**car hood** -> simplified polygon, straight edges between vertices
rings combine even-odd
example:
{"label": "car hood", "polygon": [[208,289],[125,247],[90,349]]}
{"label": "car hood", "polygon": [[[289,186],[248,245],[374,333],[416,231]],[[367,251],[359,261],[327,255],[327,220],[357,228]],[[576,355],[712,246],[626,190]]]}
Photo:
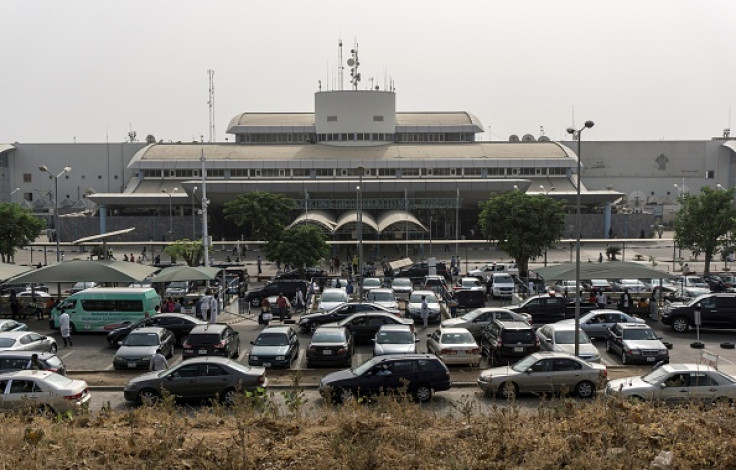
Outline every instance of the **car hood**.
{"label": "car hood", "polygon": [[[437,303],[428,303],[428,310],[431,312],[439,312],[440,310],[440,305]],[[421,302],[418,303],[407,303],[407,308],[411,310],[421,311]]]}
{"label": "car hood", "polygon": [[376,355],[401,354],[412,354],[416,352],[416,343],[399,344],[389,343],[387,344],[375,344],[374,351]]}
{"label": "car hood", "polygon": [[496,367],[484,370],[480,373],[481,380],[488,381],[503,381],[510,377],[515,376],[520,373],[512,369],[510,365],[507,366]]}
{"label": "car hood", "polygon": [[253,355],[274,356],[285,355],[289,349],[289,345],[277,346],[265,346],[253,345],[250,354]]}
{"label": "car hood", "polygon": [[346,301],[342,300],[340,301],[334,301],[320,302],[318,306],[318,309],[322,311],[329,311],[342,304]]}
{"label": "car hood", "polygon": [[445,328],[450,327],[465,327],[466,323],[467,322],[463,319],[459,318],[454,318],[450,319],[444,320],[441,322],[441,326]]}
{"label": "car hood", "polygon": [[660,340],[624,340],[623,343],[626,348],[642,350],[645,349],[667,349]]}
{"label": "car hood", "polygon": [[[596,347],[591,344],[586,343],[582,344],[579,344],[579,352],[580,356],[599,356],[599,353]],[[556,344],[554,350],[564,352],[571,354],[575,354],[575,344]]]}
{"label": "car hood", "polygon": [[320,382],[320,386],[333,386],[341,384],[350,381],[356,377],[350,369],[345,369],[339,371],[333,372],[326,375],[322,378]]}
{"label": "car hood", "polygon": [[412,291],[414,289],[410,286],[405,286],[407,287],[399,286],[397,287],[392,287],[392,290],[395,292],[408,293]]}
{"label": "car hood", "polygon": [[153,372],[148,372],[133,378],[129,381],[127,387],[135,386],[139,386],[146,383],[151,382],[155,382],[159,380],[159,375],[162,371],[151,371]]}
{"label": "car hood", "polygon": [[122,346],[117,350],[116,355],[123,357],[130,357],[149,356],[153,355],[160,346],[156,345],[154,346]]}
{"label": "car hood", "polygon": [[382,307],[389,309],[397,309],[398,305],[398,303],[394,301],[375,301],[374,303]]}
{"label": "car hood", "polygon": [[607,388],[614,392],[619,392],[625,395],[641,394],[646,393],[650,393],[655,389],[652,385],[642,380],[641,377],[636,376],[619,379],[615,379],[608,382]]}

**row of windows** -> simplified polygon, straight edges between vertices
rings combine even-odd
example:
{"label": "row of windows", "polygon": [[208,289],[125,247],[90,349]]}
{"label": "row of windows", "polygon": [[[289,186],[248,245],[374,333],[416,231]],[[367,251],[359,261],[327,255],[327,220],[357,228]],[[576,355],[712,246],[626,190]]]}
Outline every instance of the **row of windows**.
{"label": "row of windows", "polygon": [[330,133],[328,134],[318,134],[316,139],[320,142],[338,142],[361,141],[392,142],[395,140],[395,134],[377,133]]}
{"label": "row of windows", "polygon": [[280,133],[276,134],[270,133],[251,133],[247,134],[237,134],[237,143],[300,143],[310,142],[314,135],[310,133]]}
{"label": "row of windows", "polygon": [[[474,177],[548,175],[566,176],[568,169],[556,167],[550,168],[477,168],[473,167],[465,168],[392,168],[364,169],[363,176],[394,177],[444,177],[448,176],[467,177]],[[354,168],[337,169],[333,168],[315,169],[304,168],[288,169],[267,168],[247,169],[207,169],[207,176],[214,178],[248,178],[252,177],[273,178],[319,178],[352,177],[358,176],[358,169]],[[146,170],[142,170],[143,178],[176,178],[199,177],[199,170]]]}
{"label": "row of windows", "polygon": [[333,142],[342,141],[346,142],[363,141],[388,142],[475,142],[475,133],[453,133],[447,132],[425,133],[365,133],[351,132],[349,133],[326,133],[322,134],[300,133],[257,133],[237,134],[236,143],[264,144],[271,143],[281,144],[286,143],[295,143],[302,144],[306,142]]}
{"label": "row of windows", "polygon": [[[23,173],[23,183],[32,183],[32,173]],[[100,175],[96,175],[98,180],[102,180],[104,176]],[[86,179],[86,175],[81,175],[81,179],[84,180]],[[70,178],[68,174],[64,178],[68,180]],[[118,179],[118,175],[114,175],[114,179]],[[52,179],[52,178],[49,174],[48,179]],[[160,169],[159,172],[160,174]]]}

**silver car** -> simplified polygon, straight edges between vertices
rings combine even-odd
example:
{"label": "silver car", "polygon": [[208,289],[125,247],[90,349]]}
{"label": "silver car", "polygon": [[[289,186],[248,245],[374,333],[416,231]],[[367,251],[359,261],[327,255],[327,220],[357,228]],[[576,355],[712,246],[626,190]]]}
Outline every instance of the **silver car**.
{"label": "silver car", "polygon": [[124,369],[149,368],[151,358],[157,349],[161,348],[161,353],[167,357],[172,357],[176,340],[174,335],[169,330],[158,327],[144,327],[133,331],[126,337],[121,347],[118,349],[113,358],[113,365],[116,370]]}
{"label": "silver car", "polygon": [[483,329],[495,319],[517,321],[522,321],[530,324],[531,316],[525,313],[517,313],[504,308],[490,307],[482,307],[473,310],[459,317],[444,320],[440,323],[442,328],[454,327],[465,328],[476,338],[480,337]]}
{"label": "silver car", "polygon": [[[591,338],[596,337],[605,338],[609,329],[618,323],[623,323],[646,324],[645,320],[640,318],[636,318],[617,310],[611,309],[597,309],[591,311],[580,317],[579,321],[580,327]],[[575,319],[567,319],[556,322],[559,324],[569,324],[574,325]]]}
{"label": "silver car", "polygon": [[0,376],[0,408],[5,409],[21,409],[29,407],[34,410],[47,411],[53,413],[63,413],[78,410],[89,401],[91,396],[86,382],[82,380],[75,380],[49,371],[22,370],[4,373]]}
{"label": "silver car", "polygon": [[12,350],[13,351],[32,351],[56,353],[58,348],[56,341],[51,337],[42,335],[36,332],[30,331],[8,331],[0,333],[0,351]]}
{"label": "silver car", "polygon": [[441,328],[436,330],[433,334],[428,335],[427,346],[427,353],[436,355],[446,364],[468,364],[474,366],[478,365],[481,357],[480,348],[470,332],[464,328]]}
{"label": "silver car", "polygon": [[373,340],[374,344],[373,356],[393,354],[412,354],[416,353],[416,345],[419,341],[410,325],[382,325]]}
{"label": "silver car", "polygon": [[26,331],[29,329],[25,323],[17,322],[16,320],[8,319],[0,320],[0,332],[13,331]]}
{"label": "silver car", "polygon": [[507,399],[515,398],[517,394],[525,392],[538,393],[550,393],[573,392],[580,398],[592,398],[596,389],[603,388],[606,382],[607,370],[604,365],[590,363],[570,354],[559,352],[538,352],[525,357],[512,366],[497,367],[482,371],[477,380],[478,385],[484,393],[496,393],[501,397]]}
{"label": "silver car", "polygon": [[365,294],[365,297],[368,302],[372,302],[386,308],[393,309],[398,309],[398,304],[395,295],[392,289],[386,288],[376,288],[372,289]]}
{"label": "silver car", "polygon": [[698,364],[665,364],[644,375],[612,380],[606,386],[605,393],[607,397],[620,396],[642,400],[669,402],[688,402],[692,400],[707,402],[732,402],[736,400],[736,378],[719,371],[709,366]]}
{"label": "silver car", "polygon": [[[575,350],[575,329],[574,324],[568,324],[555,323],[545,325],[537,330],[537,336],[540,341],[540,349],[546,351],[554,351],[574,354]],[[579,356],[583,359],[590,362],[600,362],[601,358],[597,349],[591,342],[584,330],[580,329],[578,337],[579,351]]]}
{"label": "silver car", "polygon": [[393,279],[391,287],[396,297],[401,298],[407,298],[413,289],[413,284],[410,278],[397,277]]}

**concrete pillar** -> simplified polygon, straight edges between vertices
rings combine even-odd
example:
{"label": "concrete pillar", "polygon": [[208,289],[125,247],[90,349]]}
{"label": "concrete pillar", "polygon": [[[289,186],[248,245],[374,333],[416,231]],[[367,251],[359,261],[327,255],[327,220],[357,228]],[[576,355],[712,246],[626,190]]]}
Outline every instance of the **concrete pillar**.
{"label": "concrete pillar", "polygon": [[610,203],[606,203],[604,211],[604,229],[603,238],[608,239],[611,228],[612,208],[612,204]]}
{"label": "concrete pillar", "polygon": [[106,219],[107,213],[106,206],[102,205],[98,205],[99,216],[100,230],[100,234],[103,234],[107,232],[106,225]]}

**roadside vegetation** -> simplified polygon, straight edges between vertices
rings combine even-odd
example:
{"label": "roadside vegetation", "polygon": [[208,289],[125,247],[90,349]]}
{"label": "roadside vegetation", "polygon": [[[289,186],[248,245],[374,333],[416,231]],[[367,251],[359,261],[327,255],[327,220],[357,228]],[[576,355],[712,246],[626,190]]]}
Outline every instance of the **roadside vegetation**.
{"label": "roadside vegetation", "polygon": [[[554,469],[558,468],[615,469],[651,468],[652,461],[670,451],[672,460],[664,468],[736,469],[736,409],[728,405],[673,407],[602,398],[588,402],[560,399],[541,401],[537,409],[501,405],[481,414],[470,398],[452,404],[453,413],[449,416],[398,398],[380,397],[368,404],[351,401],[339,406],[308,404],[300,391],[272,392],[267,395],[243,397],[232,407],[181,407],[168,398],[154,406],[142,406],[122,413],[105,409],[94,414],[56,416],[2,415],[5,468],[235,469],[430,469]],[[321,407],[318,412],[305,412],[313,406]]]}

